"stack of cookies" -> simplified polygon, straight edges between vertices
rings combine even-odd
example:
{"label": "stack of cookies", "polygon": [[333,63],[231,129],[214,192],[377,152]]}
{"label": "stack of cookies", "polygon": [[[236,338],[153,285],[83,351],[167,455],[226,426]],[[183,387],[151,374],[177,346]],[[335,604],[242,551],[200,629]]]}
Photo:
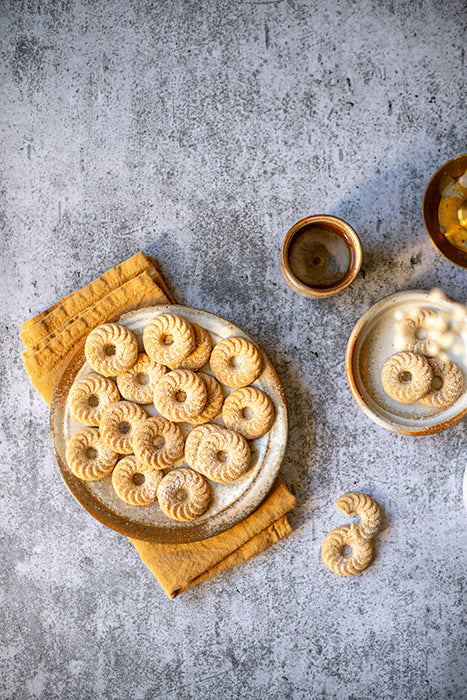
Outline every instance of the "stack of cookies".
{"label": "stack of cookies", "polygon": [[263,360],[260,350],[252,341],[240,336],[228,337],[215,344],[207,330],[176,313],[158,313],[143,328],[142,350],[133,331],[120,323],[103,323],[90,332],[85,340],[85,355],[92,372],[77,378],[70,389],[68,399],[70,415],[85,426],[72,435],[67,443],[66,457],[69,468],[81,480],[98,480],[110,475],[116,495],[131,506],[147,505],[157,501],[162,511],[170,518],[181,521],[192,521],[207,511],[210,501],[210,481],[229,484],[248,472],[251,462],[250,442],[266,434],[273,425],[275,414],[273,402],[266,393],[253,384],[262,373]]}
{"label": "stack of cookies", "polygon": [[463,386],[463,373],[459,366],[450,360],[441,360],[432,353],[431,349],[434,345],[431,334],[440,332],[443,321],[438,312],[428,308],[410,310],[399,321],[396,330],[396,341],[400,346],[400,351],[390,356],[384,363],[381,374],[381,380],[384,391],[392,398],[400,403],[411,404],[416,402],[433,409],[444,409],[453,404],[461,394]]}

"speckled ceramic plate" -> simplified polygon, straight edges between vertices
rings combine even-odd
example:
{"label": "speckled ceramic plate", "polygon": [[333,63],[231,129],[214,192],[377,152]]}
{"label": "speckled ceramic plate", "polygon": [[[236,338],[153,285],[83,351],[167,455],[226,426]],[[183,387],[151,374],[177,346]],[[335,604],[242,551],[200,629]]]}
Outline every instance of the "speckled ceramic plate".
{"label": "speckled ceramic plate", "polygon": [[394,432],[410,435],[428,435],[446,429],[467,415],[467,369],[460,359],[453,356],[452,360],[460,366],[464,375],[464,388],[459,398],[450,406],[444,409],[435,409],[426,407],[419,403],[409,404],[402,404],[390,398],[383,389],[380,378],[383,365],[388,357],[398,351],[394,344],[395,313],[400,311],[404,313],[414,306],[421,306],[439,311],[449,309],[449,301],[433,302],[427,291],[409,291],[395,294],[384,299],[372,306],[359,320],[351,333],[346,350],[346,375],[352,393],[357,403],[367,416],[379,425]]}
{"label": "speckled ceramic plate", "polygon": [[[115,495],[110,476],[95,482],[81,481],[74,476],[66,463],[65,452],[67,439],[84,426],[72,418],[67,404],[68,394],[74,380],[92,371],[84,357],[84,342],[76,350],[57,385],[51,404],[50,423],[52,441],[60,472],[68,488],[85,510],[102,523],[123,534],[133,538],[165,543],[177,543],[201,540],[223,532],[248,516],[268,494],[279,471],[287,439],[287,410],[285,396],[277,374],[263,351],[263,372],[253,384],[270,395],[275,405],[276,415],[273,427],[265,436],[249,442],[252,454],[251,465],[247,473],[231,484],[217,484],[210,482],[212,497],[208,510],[193,522],[187,523],[177,522],[166,517],[156,503],[146,506],[129,506]],[[142,348],[141,338],[144,327],[153,316],[169,310],[183,315],[186,319],[207,329],[210,333],[214,344],[227,337],[237,335],[248,336],[233,324],[214,314],[188,307],[171,305],[146,308],[127,313],[120,318],[119,322],[134,331]],[[158,415],[152,404],[144,407],[148,414]],[[179,424],[185,435],[189,432],[191,426]],[[187,464],[181,459],[173,468]],[[208,364],[201,371],[210,372]],[[224,387],[224,395],[232,390]],[[215,422],[223,423],[219,416]]]}

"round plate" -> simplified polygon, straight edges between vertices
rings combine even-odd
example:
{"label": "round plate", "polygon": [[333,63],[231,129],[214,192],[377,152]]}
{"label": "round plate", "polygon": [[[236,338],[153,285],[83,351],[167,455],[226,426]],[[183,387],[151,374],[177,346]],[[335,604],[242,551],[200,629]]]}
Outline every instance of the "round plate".
{"label": "round plate", "polygon": [[352,393],[357,403],[367,416],[379,425],[394,432],[410,435],[426,435],[438,432],[451,426],[467,414],[467,369],[460,359],[453,356],[453,360],[461,367],[464,377],[464,388],[459,398],[449,407],[442,409],[435,409],[426,407],[417,402],[413,404],[402,404],[390,398],[383,389],[380,378],[383,365],[387,358],[398,351],[394,344],[395,313],[400,312],[404,313],[415,306],[421,306],[439,311],[449,310],[450,304],[449,300],[433,302],[428,291],[411,291],[398,293],[383,299],[372,307],[362,316],[353,329],[347,345],[345,362],[347,379]]}
{"label": "round plate", "polygon": [[[119,499],[113,489],[110,476],[99,481],[89,482],[80,480],[73,475],[67,464],[65,456],[66,442],[72,434],[84,427],[71,416],[67,402],[69,391],[75,379],[92,371],[84,357],[84,342],[77,348],[66,367],[56,387],[51,405],[50,420],[51,437],[60,472],[68,488],[84,509],[100,522],[128,537],[162,543],[180,543],[201,540],[223,532],[242,520],[254,510],[268,494],[279,471],[287,440],[288,419],[285,395],[276,371],[262,349],[263,370],[254,385],[266,392],[274,402],[276,415],[271,430],[261,438],[249,442],[252,456],[250,469],[237,480],[228,484],[217,484],[210,481],[212,499],[208,510],[193,522],[185,523],[172,520],[165,516],[156,503],[145,506],[131,506]],[[122,315],[118,322],[134,331],[142,348],[142,331],[149,320],[158,314],[169,311],[180,314],[190,322],[194,322],[208,330],[214,344],[229,336],[240,335],[250,339],[242,330],[226,320],[211,313],[183,306],[161,306],[140,309]],[[149,415],[158,415],[152,404],[144,407]],[[182,432],[186,435],[192,426],[181,423]],[[173,467],[187,465],[182,458]],[[223,385],[224,395],[233,391]],[[208,363],[201,371],[211,372]],[[214,421],[223,424],[220,415]]]}

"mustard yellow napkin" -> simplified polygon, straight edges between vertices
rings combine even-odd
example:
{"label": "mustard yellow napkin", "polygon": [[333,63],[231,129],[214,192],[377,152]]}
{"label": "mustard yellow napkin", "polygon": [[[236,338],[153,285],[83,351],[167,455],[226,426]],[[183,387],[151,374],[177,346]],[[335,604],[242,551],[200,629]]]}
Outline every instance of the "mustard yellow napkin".
{"label": "mustard yellow napkin", "polygon": [[[22,354],[23,363],[32,383],[49,405],[55,385],[69,356],[79,341],[98,325],[117,318],[126,311],[147,306],[170,303],[172,301],[154,280],[156,276],[153,271],[146,269],[109,290],[106,294],[102,294],[103,285],[100,278],[87,286],[85,295],[81,290],[67,297],[63,304],[58,304],[51,308],[50,313],[44,312],[33,325],[24,327],[22,339],[26,349]],[[88,300],[88,305],[83,308],[83,298]]]}
{"label": "mustard yellow napkin", "polygon": [[[47,309],[21,325],[21,337],[26,350],[22,354],[23,363],[32,383],[49,405],[56,383],[68,358],[76,346],[93,328],[102,323],[117,319],[121,314],[133,309],[174,302],[153,258],[140,252],[108,271],[86,286],[68,295]],[[145,564],[153,574],[169,597],[173,598],[190,586],[234,566],[261,551],[290,532],[290,527],[285,514],[295,506],[295,499],[279,476],[268,496],[252,514],[226,532],[198,542],[172,545],[149,542],[129,538]]]}
{"label": "mustard yellow napkin", "polygon": [[150,271],[158,286],[164,289],[160,282],[160,276],[152,259],[140,251],[132,257],[104,273],[98,278],[82,288],[66,296],[41,313],[21,324],[22,331],[20,335],[24,345],[28,347],[33,345],[51,332],[56,331],[62,324],[67,323],[77,314],[101,299],[124,283],[130,280],[145,271]]}
{"label": "mustard yellow napkin", "polygon": [[173,598],[189,587],[230,568],[246,560],[280,539],[292,531],[285,515],[295,506],[295,497],[289,492],[282,479],[278,476],[269,495],[255,511],[241,522],[223,533],[198,542],[173,545],[148,542],[130,539],[138,551],[143,562],[149,568],[169,597]]}

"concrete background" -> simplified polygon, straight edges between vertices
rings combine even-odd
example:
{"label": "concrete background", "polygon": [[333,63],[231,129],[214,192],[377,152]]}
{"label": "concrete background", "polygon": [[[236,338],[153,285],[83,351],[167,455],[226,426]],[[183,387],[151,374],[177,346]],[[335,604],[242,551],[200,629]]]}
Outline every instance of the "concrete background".
{"label": "concrete background", "polygon": [[[448,159],[465,151],[465,3],[445,0],[401,0],[153,1],[2,0],[1,7],[2,172],[1,419],[1,649],[0,696],[6,698],[256,699],[261,698],[466,698],[465,557],[466,514],[462,501],[462,477],[465,465],[465,421],[428,439],[404,437],[379,428],[359,410],[347,385],[344,368],[345,344],[356,321],[369,306],[395,291],[438,286],[458,301],[467,299],[467,273],[442,258],[426,237],[421,214],[422,194],[433,172]],[[31,386],[20,359],[19,324],[140,249],[155,256],[177,301],[218,313],[240,326],[263,346],[281,376],[290,408],[290,436],[281,474],[297,498],[292,534],[252,560],[169,600],[126,539],[94,521],[74,500],[59,476],[48,436],[48,408]],[[344,217],[360,234],[364,251],[363,271],[353,286],[336,298],[315,302],[295,296],[284,284],[278,266],[282,238],[294,222],[311,213],[330,213]],[[385,511],[374,565],[350,581],[331,574],[319,560],[324,534],[344,521],[332,503],[338,495],[353,488],[369,492]]]}

